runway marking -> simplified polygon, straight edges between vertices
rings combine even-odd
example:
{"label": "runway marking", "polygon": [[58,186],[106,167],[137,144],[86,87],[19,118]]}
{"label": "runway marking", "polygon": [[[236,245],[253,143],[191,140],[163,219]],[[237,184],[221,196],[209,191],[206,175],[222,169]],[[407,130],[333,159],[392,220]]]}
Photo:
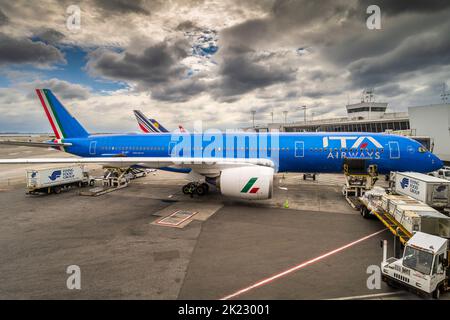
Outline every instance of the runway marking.
{"label": "runway marking", "polygon": [[283,277],[298,270],[332,255],[342,251],[357,244],[377,235],[383,232],[388,229],[385,228],[376,232],[354,241],[343,246],[328,252],[322,255],[302,263],[289,269],[257,282],[247,287],[233,293],[220,299],[221,300],[228,300],[243,294],[244,293],[248,292],[253,289],[263,286],[275,280]]}
{"label": "runway marking", "polygon": [[398,292],[380,293],[376,294],[372,294],[356,296],[344,297],[328,299],[325,300],[358,300],[365,299],[386,297],[387,296],[404,295],[407,293],[405,292],[400,291]]}

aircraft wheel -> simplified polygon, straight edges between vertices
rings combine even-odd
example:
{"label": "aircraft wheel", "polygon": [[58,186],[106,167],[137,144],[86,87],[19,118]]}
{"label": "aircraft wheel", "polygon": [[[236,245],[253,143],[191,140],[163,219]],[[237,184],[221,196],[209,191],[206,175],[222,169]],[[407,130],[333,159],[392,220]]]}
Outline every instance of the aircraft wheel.
{"label": "aircraft wheel", "polygon": [[182,188],[183,195],[184,194],[186,195],[191,193],[191,187],[190,183],[185,185]]}
{"label": "aircraft wheel", "polygon": [[204,183],[199,185],[198,185],[196,189],[196,193],[200,196],[204,195],[208,192],[208,188]]}
{"label": "aircraft wheel", "polygon": [[59,187],[55,187],[53,190],[54,193],[56,194],[60,194],[61,192],[61,188]]}

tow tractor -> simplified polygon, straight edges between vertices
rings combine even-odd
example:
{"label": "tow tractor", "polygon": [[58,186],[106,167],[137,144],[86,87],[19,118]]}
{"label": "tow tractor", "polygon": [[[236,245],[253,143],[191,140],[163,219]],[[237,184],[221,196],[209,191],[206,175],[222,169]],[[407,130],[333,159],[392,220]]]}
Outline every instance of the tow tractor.
{"label": "tow tractor", "polygon": [[406,288],[420,295],[423,295],[439,299],[442,292],[450,291],[449,284],[449,278],[450,274],[449,263],[449,241],[447,239],[421,232],[416,232],[405,244],[404,252],[401,258],[397,259],[393,257],[386,259],[384,253],[384,258],[381,264],[382,278],[389,286],[398,286]]}

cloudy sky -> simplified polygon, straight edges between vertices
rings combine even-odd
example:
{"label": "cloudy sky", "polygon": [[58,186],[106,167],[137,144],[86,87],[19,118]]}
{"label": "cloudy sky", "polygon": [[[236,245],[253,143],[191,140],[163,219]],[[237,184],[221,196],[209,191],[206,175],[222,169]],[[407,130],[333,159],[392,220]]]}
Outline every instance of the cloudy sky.
{"label": "cloudy sky", "polygon": [[[130,132],[138,129],[131,111],[137,108],[161,121],[166,127],[174,128],[180,123],[191,129],[194,120],[203,120],[203,126],[224,129],[251,125],[251,109],[256,110],[256,122],[268,122],[273,109],[275,121],[281,121],[283,111],[288,111],[290,121],[303,118],[303,112],[298,106],[307,105],[309,117],[322,118],[344,115],[347,102],[358,102],[363,88],[375,88],[376,101],[387,101],[392,112],[406,111],[408,106],[439,103],[443,83],[450,85],[450,0],[427,1],[351,0],[314,1],[264,0],[160,0],[12,1],[0,0],[0,132],[49,132],[50,128],[33,88],[50,88],[90,132]],[[369,30],[366,25],[368,5],[377,4],[381,10],[381,30]],[[71,4],[80,7],[80,28],[67,27],[67,20],[72,21]]]}

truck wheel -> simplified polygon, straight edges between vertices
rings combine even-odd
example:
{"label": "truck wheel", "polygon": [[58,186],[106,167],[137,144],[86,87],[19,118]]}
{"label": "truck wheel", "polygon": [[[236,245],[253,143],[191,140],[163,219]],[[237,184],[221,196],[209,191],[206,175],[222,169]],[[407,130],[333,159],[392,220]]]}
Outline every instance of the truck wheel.
{"label": "truck wheel", "polygon": [[59,187],[55,187],[54,186],[53,191],[55,194],[60,194],[61,192],[61,188]]}
{"label": "truck wheel", "polygon": [[370,216],[369,211],[366,207],[362,207],[361,210],[361,214],[364,219],[368,219]]}
{"label": "truck wheel", "polygon": [[94,186],[95,182],[96,181],[92,179],[92,180],[89,181],[89,185],[92,186]]}
{"label": "truck wheel", "polygon": [[440,298],[440,296],[441,290],[439,285],[434,292],[433,291],[432,297],[437,300],[441,299]]}

